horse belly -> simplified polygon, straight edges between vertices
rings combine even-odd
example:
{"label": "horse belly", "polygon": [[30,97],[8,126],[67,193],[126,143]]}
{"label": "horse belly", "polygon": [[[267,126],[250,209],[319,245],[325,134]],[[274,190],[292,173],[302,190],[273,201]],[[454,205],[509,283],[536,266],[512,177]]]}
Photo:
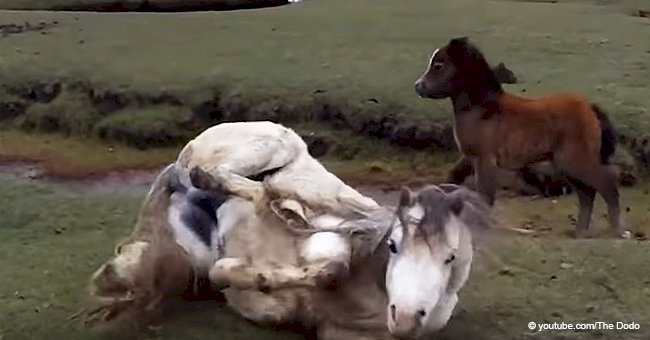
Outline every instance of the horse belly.
{"label": "horse belly", "polygon": [[[272,223],[264,223],[263,217],[249,216],[244,224],[240,222],[229,228],[228,232],[223,236],[225,245],[224,250],[225,257],[242,257],[249,258],[253,264],[267,263],[292,264],[297,265],[299,254],[294,235],[289,234],[287,230]],[[245,318],[256,322],[278,324],[289,322],[300,316],[304,299],[304,294],[301,289],[288,289],[271,292],[267,294],[254,290],[241,290],[229,288],[223,291],[229,306]]]}

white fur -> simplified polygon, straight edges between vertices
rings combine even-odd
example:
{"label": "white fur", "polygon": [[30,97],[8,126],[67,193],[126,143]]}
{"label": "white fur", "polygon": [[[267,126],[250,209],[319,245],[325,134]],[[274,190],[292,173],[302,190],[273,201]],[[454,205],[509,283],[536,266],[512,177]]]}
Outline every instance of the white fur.
{"label": "white fur", "polygon": [[435,50],[434,51],[431,56],[429,62],[429,66],[430,68],[433,63],[434,59],[436,55],[439,51],[439,48]]}
{"label": "white fur", "polygon": [[140,259],[145,250],[148,248],[149,244],[148,242],[137,241],[132,243],[126,244],[121,247],[120,254],[116,257],[112,263],[114,267],[117,276],[129,280],[135,277],[135,273],[139,268]]}
{"label": "white fur", "polygon": [[408,210],[408,212],[409,222],[415,224],[419,223],[422,219],[424,216],[425,212],[423,207],[418,203],[417,203],[412,207]]}
{"label": "white fur", "polygon": [[312,235],[308,238],[303,246],[301,254],[305,261],[309,262],[318,260],[335,258],[345,256],[349,257],[351,252],[350,245],[346,239],[337,233],[329,232],[320,232]]}
{"label": "white fur", "polygon": [[217,216],[219,221],[218,232],[218,237],[220,245],[223,240],[234,227],[239,223],[241,219],[255,214],[255,208],[252,203],[243,199],[237,197],[233,197],[224,202],[217,211]]}
{"label": "white fur", "polygon": [[294,131],[279,124],[265,121],[247,122],[224,123],[211,127],[189,142],[179,156],[180,166],[189,169],[198,166],[213,176],[221,179],[229,185],[240,188],[250,188],[251,195],[255,196],[254,190],[259,190],[259,184],[244,177],[274,169],[283,168],[265,181],[265,185],[277,192],[282,193],[287,197],[298,197],[309,206],[321,207],[338,212],[365,212],[378,208],[378,204],[373,200],[362,195],[354,189],[348,186],[325,168],[309,154],[306,143]]}
{"label": "white fur", "polygon": [[460,231],[464,226],[462,222],[459,218],[452,214],[449,218],[448,223],[445,229],[445,234],[447,243],[454,251],[459,248],[460,240]]}

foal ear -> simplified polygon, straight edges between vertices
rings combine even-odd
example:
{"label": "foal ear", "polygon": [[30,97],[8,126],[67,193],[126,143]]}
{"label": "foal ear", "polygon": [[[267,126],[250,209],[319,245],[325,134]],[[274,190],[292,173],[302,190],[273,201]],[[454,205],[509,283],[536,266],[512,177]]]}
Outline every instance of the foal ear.
{"label": "foal ear", "polygon": [[470,43],[468,37],[460,37],[449,40],[447,51],[449,56],[452,61],[460,62],[464,59],[466,55],[470,54],[468,50],[469,50]]}
{"label": "foal ear", "polygon": [[469,40],[467,36],[461,36],[463,37],[459,37],[451,39],[449,43],[449,46],[453,46],[456,47],[460,46],[464,46],[468,44]]}
{"label": "foal ear", "polygon": [[399,201],[398,206],[401,207],[409,207],[415,204],[415,195],[408,187],[404,186],[401,189]]}

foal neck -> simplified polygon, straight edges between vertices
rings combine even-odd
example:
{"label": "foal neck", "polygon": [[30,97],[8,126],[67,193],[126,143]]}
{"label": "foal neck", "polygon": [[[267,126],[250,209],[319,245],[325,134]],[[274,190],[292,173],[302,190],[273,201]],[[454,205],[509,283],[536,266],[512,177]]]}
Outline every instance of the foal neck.
{"label": "foal neck", "polygon": [[491,70],[487,70],[483,76],[480,71],[478,76],[474,75],[470,78],[469,76],[463,85],[455,94],[451,96],[454,112],[458,113],[466,111],[475,111],[478,109],[484,111],[488,117],[498,112],[499,108],[498,101],[501,96],[504,92],[500,83],[495,77]]}

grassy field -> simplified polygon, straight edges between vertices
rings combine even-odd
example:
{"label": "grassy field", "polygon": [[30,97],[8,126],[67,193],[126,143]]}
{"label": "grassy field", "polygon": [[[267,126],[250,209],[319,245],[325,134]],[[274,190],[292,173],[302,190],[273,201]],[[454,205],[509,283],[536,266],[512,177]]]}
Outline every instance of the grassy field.
{"label": "grassy field", "polygon": [[[650,285],[645,268],[650,249],[645,242],[618,241],[602,238],[606,231],[605,221],[598,212],[593,228],[595,239],[577,242],[566,235],[571,229],[569,214],[575,214],[573,196],[553,203],[549,200],[530,201],[518,199],[504,200],[499,213],[505,226],[527,226],[538,233],[533,236],[516,236],[498,233],[477,243],[487,252],[479,253],[469,283],[463,290],[459,312],[439,338],[451,340],[470,339],[616,339],[647,339],[650,333]],[[0,267],[2,271],[0,290],[0,339],[102,339],[122,336],[114,330],[83,329],[67,318],[83,306],[88,277],[112,252],[114,244],[130,232],[143,194],[117,190],[109,195],[102,191],[64,188],[59,185],[34,183],[3,176],[0,181],[3,203],[0,207]],[[218,302],[181,303],[166,317],[159,339],[299,339],[300,335],[270,330],[249,324],[221,307]],[[637,322],[642,328],[637,331],[586,331],[575,333],[554,331],[534,335],[525,327],[529,321],[542,322]],[[636,232],[648,233],[650,197],[642,188],[624,191],[624,203],[631,208],[626,219]],[[602,213],[603,207],[599,204],[596,211]]]}
{"label": "grassy field", "polygon": [[[224,120],[269,119],[287,123],[307,139],[329,146],[323,163],[349,183],[396,185],[440,180],[455,155],[440,151],[449,149],[450,103],[418,99],[412,85],[423,70],[432,50],[454,36],[467,35],[479,44],[493,64],[504,62],[521,80],[507,90],[532,96],[566,89],[584,92],[609,111],[616,126],[626,135],[650,141],[648,81],[650,77],[650,20],[630,15],[650,5],[647,0],[605,0],[513,1],[457,0],[448,2],[371,0],[312,0],[285,7],[251,11],[159,14],[21,11],[0,11],[0,161],[34,161],[51,174],[73,179],[122,169],[153,169],[174,159],[182,142],[207,125]],[[650,281],[645,269],[650,252],[646,242],[605,240],[607,232],[602,202],[598,201],[591,240],[571,240],[572,220],[576,217],[575,196],[554,200],[502,199],[499,213],[502,225],[527,229],[527,235],[500,234],[485,241],[486,253],[477,254],[477,262],[463,294],[459,312],[438,339],[650,339]],[[89,274],[112,252],[114,243],[130,232],[143,192],[135,190],[98,191],[29,182],[0,173],[0,339],[88,339],[123,338],[110,332],[83,329],[65,319],[81,307]],[[159,339],[293,339],[299,335],[256,327],[209,301],[180,305],[164,324]],[[646,182],[623,192],[622,202],[629,227],[642,239],[650,232],[650,188]],[[529,332],[527,322],[639,322],[639,331]],[[390,145],[416,126],[421,141],[431,142],[427,152]]]}
{"label": "grassy field", "polygon": [[[420,127],[437,120],[447,123],[451,107],[447,101],[429,101],[417,98],[413,90],[413,82],[421,73],[432,50],[454,36],[468,35],[481,46],[492,63],[505,62],[523,82],[508,87],[512,92],[534,95],[563,90],[573,90],[586,93],[608,110],[621,131],[636,136],[644,136],[650,126],[646,118],[650,104],[646,88],[650,73],[650,48],[646,42],[650,32],[650,22],[607,6],[596,6],[588,1],[545,3],[510,1],[461,0],[439,4],[424,0],[413,0],[406,4],[385,0],[329,1],[308,1],[285,7],[250,11],[173,14],[12,12],[0,12],[0,22],[20,24],[29,22],[35,25],[40,21],[51,24],[47,29],[7,35],[0,40],[0,48],[5,52],[0,63],[0,76],[4,84],[16,86],[33,81],[46,84],[88,82],[96,95],[102,91],[135,93],[152,96],[162,93],[172,96],[184,107],[195,108],[218,93],[218,111],[229,113],[228,119],[267,118],[312,120],[322,109],[322,102],[343,110],[348,120],[358,116],[391,116]],[[127,104],[131,113],[145,105],[135,100]]]}

